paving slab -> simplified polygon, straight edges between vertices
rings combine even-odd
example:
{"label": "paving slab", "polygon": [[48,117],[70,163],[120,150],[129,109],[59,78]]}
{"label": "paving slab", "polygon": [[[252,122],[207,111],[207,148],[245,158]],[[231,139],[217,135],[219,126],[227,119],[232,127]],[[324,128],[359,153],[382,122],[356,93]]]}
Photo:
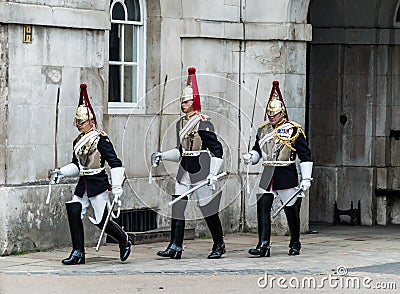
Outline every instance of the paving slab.
{"label": "paving slab", "polygon": [[[381,293],[397,293],[400,286],[400,225],[366,227],[362,226],[313,226],[313,230],[319,233],[302,235],[302,248],[300,256],[287,256],[289,236],[272,236],[271,257],[260,258],[250,256],[246,251],[257,243],[257,235],[248,233],[227,234],[225,238],[227,253],[220,260],[210,260],[206,258],[210,251],[212,244],[212,239],[185,240],[182,260],[167,259],[156,256],[157,251],[165,248],[166,242],[134,245],[129,259],[125,262],[120,262],[118,244],[109,244],[101,247],[99,253],[92,247],[87,247],[86,264],[74,266],[63,266],[61,260],[69,255],[70,249],[65,248],[44,252],[35,252],[22,255],[0,257],[0,294],[23,293],[107,293],[119,289],[116,293],[226,293],[262,293],[273,290],[278,293],[282,291],[300,293],[308,293],[318,290],[327,293],[371,293],[377,291]],[[370,278],[369,285],[359,285],[357,289],[344,284],[361,283]],[[345,285],[328,285],[329,279]],[[281,285],[277,284],[279,279],[286,282]],[[308,285],[312,279],[315,285]],[[270,282],[264,288],[265,280]],[[294,287],[296,283],[300,283],[298,287]]]}

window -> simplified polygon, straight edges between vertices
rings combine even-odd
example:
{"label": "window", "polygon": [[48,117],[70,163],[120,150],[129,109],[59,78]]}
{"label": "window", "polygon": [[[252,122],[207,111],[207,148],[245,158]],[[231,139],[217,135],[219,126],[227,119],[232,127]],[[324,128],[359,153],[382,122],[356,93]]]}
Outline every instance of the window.
{"label": "window", "polygon": [[135,109],[143,112],[144,108],[145,71],[145,28],[143,4],[141,0],[111,0],[110,12],[111,18],[111,29],[109,35],[109,100],[108,102],[109,114],[129,114]]}

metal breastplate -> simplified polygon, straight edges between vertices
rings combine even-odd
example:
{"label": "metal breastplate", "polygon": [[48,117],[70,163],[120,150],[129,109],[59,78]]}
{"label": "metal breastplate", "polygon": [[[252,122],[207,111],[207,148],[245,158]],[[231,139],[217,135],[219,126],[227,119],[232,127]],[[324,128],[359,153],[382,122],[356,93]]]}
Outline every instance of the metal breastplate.
{"label": "metal breastplate", "polygon": [[96,136],[87,142],[76,152],[76,156],[78,160],[80,166],[81,174],[95,174],[101,171],[103,168],[101,165],[101,155],[97,148],[98,143],[101,136]]}
{"label": "metal breastplate", "polygon": [[200,151],[202,147],[202,141],[200,136],[198,133],[199,124],[198,122],[195,126],[186,133],[181,143],[183,149],[187,151]]}
{"label": "metal breastplate", "polygon": [[292,149],[289,148],[290,143],[290,139],[293,133],[293,128],[285,129],[283,130],[279,128],[274,129],[270,124],[264,127],[262,132],[263,136],[264,136],[274,131],[274,136],[264,144],[263,149],[266,155],[266,161],[288,161],[293,160],[292,155]]}

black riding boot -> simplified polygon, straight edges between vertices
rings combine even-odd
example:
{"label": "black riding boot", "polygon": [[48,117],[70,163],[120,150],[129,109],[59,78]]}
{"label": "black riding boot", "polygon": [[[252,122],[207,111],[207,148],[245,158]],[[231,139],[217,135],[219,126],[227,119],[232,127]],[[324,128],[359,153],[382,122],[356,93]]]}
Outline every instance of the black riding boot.
{"label": "black riding boot", "polygon": [[171,218],[171,227],[170,236],[170,240],[169,244],[166,249],[162,251],[158,251],[157,254],[159,256],[166,257],[170,257],[171,254],[169,248],[170,250],[170,248],[174,242],[174,235],[176,227],[176,223],[177,219]]}
{"label": "black riding boot", "polygon": [[[187,197],[186,197],[174,204],[172,208],[171,229],[171,235],[170,242],[167,248],[163,251],[158,251],[156,255],[163,257],[168,257],[172,259],[181,259],[183,248],[182,249],[183,244],[185,224],[184,214],[187,204]],[[173,194],[173,198],[176,198],[177,196]]]}
{"label": "black riding boot", "polygon": [[270,256],[270,246],[271,224],[271,211],[272,205],[274,198],[273,194],[265,193],[260,198],[257,202],[257,212],[258,230],[258,234],[259,240],[256,248],[249,249],[248,253],[252,255],[256,255],[261,257]]}
{"label": "black riding boot", "polygon": [[291,237],[289,245],[290,249],[289,250],[288,255],[299,255],[300,253],[301,246],[300,239],[300,214],[299,216],[301,200],[298,199],[295,203],[294,205],[285,207],[284,210],[286,215],[289,228]]}
{"label": "black riding boot", "polygon": [[72,243],[73,249],[69,257],[63,260],[62,259],[62,263],[66,265],[85,264],[84,239],[84,234],[83,225],[81,217],[82,205],[78,202],[73,202],[71,203],[66,203],[66,207],[69,225]]}
{"label": "black riding boot", "polygon": [[[127,260],[131,252],[131,249],[132,241],[128,234],[114,221],[111,219],[107,222],[107,226],[105,230],[105,234],[106,233],[109,235],[119,243],[120,256],[120,260],[123,261]],[[108,213],[108,211],[106,207],[104,211],[103,217],[100,223],[95,226],[99,227],[101,229],[103,229]]]}
{"label": "black riding boot", "polygon": [[223,231],[221,222],[218,213],[221,196],[221,193],[217,194],[208,204],[204,206],[200,206],[200,209],[213,239],[213,245],[211,253],[208,255],[208,259],[217,259],[221,258],[224,253],[226,252],[225,245],[223,238]]}
{"label": "black riding boot", "polygon": [[171,218],[171,226],[170,241],[168,247],[167,245],[167,249],[171,247],[171,246],[174,242],[174,233],[176,229],[176,225],[177,219],[173,218]]}
{"label": "black riding boot", "polygon": [[213,245],[211,253],[208,255],[208,259],[217,259],[221,258],[224,253],[226,253],[225,244],[223,238],[223,233],[222,226],[218,213],[215,214],[204,218],[212,236],[213,240]]}
{"label": "black riding boot", "polygon": [[175,227],[173,231],[171,229],[171,235],[173,236],[172,243],[163,251],[159,251],[158,250],[157,255],[163,257],[168,257],[172,259],[181,259],[181,257],[183,249],[182,250],[184,236],[185,222],[185,220],[183,220],[175,219]]}

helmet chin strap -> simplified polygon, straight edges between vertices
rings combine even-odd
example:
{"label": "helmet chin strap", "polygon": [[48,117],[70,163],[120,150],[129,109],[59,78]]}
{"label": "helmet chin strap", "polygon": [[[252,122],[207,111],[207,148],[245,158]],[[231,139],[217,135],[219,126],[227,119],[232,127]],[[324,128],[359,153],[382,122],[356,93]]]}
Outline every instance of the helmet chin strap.
{"label": "helmet chin strap", "polygon": [[91,132],[93,129],[94,131],[94,127],[92,125],[85,133],[85,134]]}
{"label": "helmet chin strap", "polygon": [[282,111],[280,114],[280,118],[277,123],[277,125],[279,125],[285,122],[286,121],[286,117],[284,113]]}
{"label": "helmet chin strap", "polygon": [[193,110],[191,110],[186,113],[186,117],[189,119],[195,114],[199,111],[196,111],[192,109]]}
{"label": "helmet chin strap", "polygon": [[83,128],[79,129],[78,129],[82,134],[86,134],[93,130],[94,130],[95,126],[94,128],[94,124],[93,122],[89,122],[89,124]]}
{"label": "helmet chin strap", "polygon": [[186,112],[183,108],[183,106],[181,109],[184,114],[185,112],[186,117],[190,117],[192,115],[197,112],[197,110],[196,112],[193,108],[193,105],[191,105],[187,110],[186,108]]}
{"label": "helmet chin strap", "polygon": [[280,125],[286,121],[286,118],[283,112],[280,112],[279,115],[280,115],[279,118],[275,124],[270,123],[272,124],[271,125],[275,127]]}

